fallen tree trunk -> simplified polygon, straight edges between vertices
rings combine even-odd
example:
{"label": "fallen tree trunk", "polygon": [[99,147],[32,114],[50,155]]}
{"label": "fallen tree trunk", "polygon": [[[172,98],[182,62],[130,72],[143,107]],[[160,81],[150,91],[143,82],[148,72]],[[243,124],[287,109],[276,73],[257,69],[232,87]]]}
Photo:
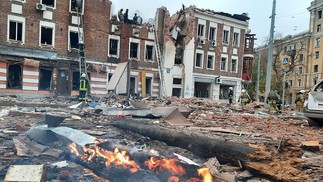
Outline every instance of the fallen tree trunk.
{"label": "fallen tree trunk", "polygon": [[247,155],[255,151],[256,149],[240,143],[236,143],[217,138],[213,138],[199,135],[198,134],[183,132],[175,129],[165,128],[159,126],[141,122],[137,120],[136,121],[128,119],[119,119],[114,124],[117,128],[128,130],[148,137],[155,140],[163,141],[168,145],[180,147],[191,151],[195,154],[207,158],[216,157],[220,163],[230,163],[239,166],[244,165],[247,161]]}

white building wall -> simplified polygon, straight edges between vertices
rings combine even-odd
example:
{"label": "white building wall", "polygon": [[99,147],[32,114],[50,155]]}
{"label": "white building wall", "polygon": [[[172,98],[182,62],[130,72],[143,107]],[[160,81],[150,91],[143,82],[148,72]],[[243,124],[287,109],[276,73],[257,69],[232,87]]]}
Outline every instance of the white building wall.
{"label": "white building wall", "polygon": [[189,98],[194,97],[194,86],[193,71],[195,55],[194,48],[195,50],[194,46],[195,38],[192,38],[192,39],[187,46],[186,44],[186,48],[184,51],[183,61],[184,65],[184,87],[184,98]]}

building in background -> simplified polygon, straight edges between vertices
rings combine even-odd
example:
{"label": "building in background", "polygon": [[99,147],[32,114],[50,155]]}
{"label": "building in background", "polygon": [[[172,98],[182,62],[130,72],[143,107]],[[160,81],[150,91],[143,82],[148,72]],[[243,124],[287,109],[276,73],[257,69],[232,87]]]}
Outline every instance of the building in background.
{"label": "building in background", "polygon": [[228,98],[229,87],[233,87],[236,95],[240,94],[241,90],[251,79],[253,59],[253,51],[254,35],[249,33],[248,28],[248,24],[249,17],[245,14],[239,15],[200,9],[194,6],[190,6],[171,16],[166,8],[158,8],[156,16],[156,26],[158,30],[160,46],[164,48],[162,52],[163,58],[163,72],[166,88],[163,88],[165,96],[177,96],[187,98],[195,97],[216,100]]}

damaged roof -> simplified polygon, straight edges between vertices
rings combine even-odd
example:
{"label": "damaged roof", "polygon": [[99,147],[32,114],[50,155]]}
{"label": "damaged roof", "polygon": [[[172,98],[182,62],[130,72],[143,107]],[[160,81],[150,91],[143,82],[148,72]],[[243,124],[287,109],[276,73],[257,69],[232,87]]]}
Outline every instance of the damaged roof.
{"label": "damaged roof", "polygon": [[202,9],[194,7],[195,12],[196,11],[200,11],[199,12],[208,14],[213,15],[219,15],[224,16],[238,20],[243,21],[245,22],[249,20],[251,18],[249,18],[247,13],[243,13],[239,15],[240,14],[233,14],[233,15],[229,13],[223,12],[216,12],[212,10],[208,9]]}

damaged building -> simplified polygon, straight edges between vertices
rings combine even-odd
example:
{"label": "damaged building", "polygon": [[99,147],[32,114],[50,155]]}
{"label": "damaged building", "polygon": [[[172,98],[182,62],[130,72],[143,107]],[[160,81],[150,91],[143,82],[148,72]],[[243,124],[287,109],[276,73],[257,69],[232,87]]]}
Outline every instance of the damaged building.
{"label": "damaged building", "polygon": [[78,12],[73,0],[66,1],[48,0],[32,1],[20,0],[2,1],[0,25],[2,28],[0,31],[0,87],[2,93],[56,95],[76,95],[78,92],[80,74],[79,67],[79,43],[80,33],[84,34],[85,54],[87,62],[87,69],[91,84],[91,94],[102,94],[106,93],[107,74],[104,68],[108,65],[108,59],[107,52],[108,46],[109,22],[111,2],[99,0],[81,2],[81,6],[78,6]]}
{"label": "damaged building", "polygon": [[251,82],[253,54],[254,34],[250,34],[248,28],[248,23],[249,17],[245,14],[239,15],[200,9],[193,6],[186,8],[184,7],[174,15],[170,17],[168,10],[164,7],[157,9],[156,19],[160,46],[164,48],[162,54],[164,59],[163,66],[164,79],[166,87],[164,89],[166,96],[177,96],[187,98],[195,97],[216,100],[228,98],[228,93],[229,87],[233,87],[236,95],[240,94],[242,88],[244,88]]}

